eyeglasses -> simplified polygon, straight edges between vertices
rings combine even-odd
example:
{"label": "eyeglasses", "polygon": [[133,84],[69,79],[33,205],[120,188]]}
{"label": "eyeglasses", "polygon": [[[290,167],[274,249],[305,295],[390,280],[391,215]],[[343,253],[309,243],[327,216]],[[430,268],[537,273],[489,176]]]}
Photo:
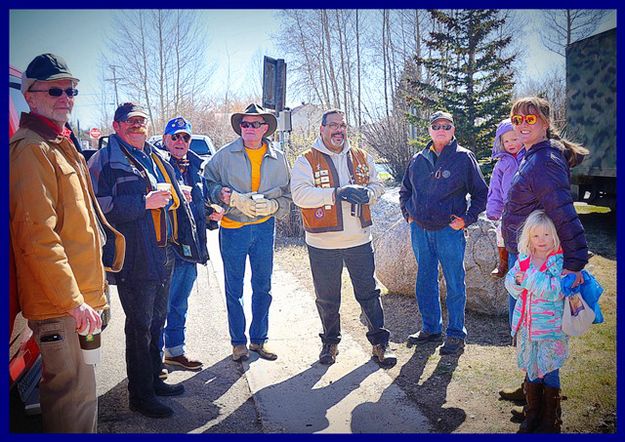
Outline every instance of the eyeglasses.
{"label": "eyeglasses", "polygon": [[191,140],[191,135],[187,134],[174,134],[170,136],[173,142],[180,140],[178,139],[183,139],[185,143],[186,142],[189,142],[190,138]]}
{"label": "eyeglasses", "polygon": [[262,125],[266,125],[269,123],[263,122],[254,121],[256,122],[249,122],[243,121],[239,124],[241,128],[251,128],[249,127],[256,129],[260,128]]}
{"label": "eyeglasses", "polygon": [[511,121],[513,125],[517,126],[522,125],[523,121],[527,122],[528,125],[532,125],[536,124],[538,120],[538,116],[534,114],[530,114],[524,115],[516,114],[511,116]]}
{"label": "eyeglasses", "polygon": [[335,122],[333,122],[331,123],[326,124],[323,126],[326,126],[333,130],[340,128],[343,130],[346,130],[347,128],[347,124],[343,123],[340,124]]}
{"label": "eyeglasses", "polygon": [[147,119],[142,117],[137,117],[139,118],[130,118],[122,122],[132,126],[138,125],[141,126],[146,126],[147,124]]}
{"label": "eyeglasses", "polygon": [[453,126],[449,124],[444,125],[438,124],[432,124],[431,126],[432,130],[436,131],[442,129],[446,131],[451,130],[451,129]]}
{"label": "eyeglasses", "polygon": [[50,96],[55,97],[59,97],[63,95],[64,92],[70,98],[75,96],[78,95],[78,89],[72,88],[68,88],[64,89],[56,87],[55,87],[44,90],[29,90],[29,92],[47,92]]}

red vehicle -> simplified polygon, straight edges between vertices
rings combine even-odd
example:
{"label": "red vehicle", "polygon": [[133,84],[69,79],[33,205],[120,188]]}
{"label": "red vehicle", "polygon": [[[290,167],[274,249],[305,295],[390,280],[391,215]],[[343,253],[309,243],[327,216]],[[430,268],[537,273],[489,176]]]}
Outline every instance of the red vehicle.
{"label": "red vehicle", "polygon": [[[39,394],[38,384],[41,377],[41,357],[38,346],[26,321],[21,314],[17,294],[16,274],[12,244],[9,237],[9,313],[10,335],[10,360],[9,365],[10,387],[10,431],[18,431],[22,430],[33,431],[38,424],[34,422],[28,422],[28,415],[35,415],[40,414]],[[18,129],[20,112],[28,112],[29,108],[20,90],[21,80],[21,71],[9,66],[9,138]]]}

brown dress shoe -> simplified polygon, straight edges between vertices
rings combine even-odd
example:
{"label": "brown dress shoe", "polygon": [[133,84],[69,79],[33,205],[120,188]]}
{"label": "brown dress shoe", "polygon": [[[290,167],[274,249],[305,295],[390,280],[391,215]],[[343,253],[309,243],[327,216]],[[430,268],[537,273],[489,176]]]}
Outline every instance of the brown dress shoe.
{"label": "brown dress shoe", "polygon": [[246,345],[245,344],[241,344],[233,347],[232,359],[235,361],[243,361],[248,359],[249,355],[249,353]]}
{"label": "brown dress shoe", "polygon": [[259,344],[251,343],[249,347],[250,350],[256,352],[262,358],[268,360],[275,360],[279,357],[274,353],[270,351],[265,343],[261,344]]}
{"label": "brown dress shoe", "polygon": [[188,370],[194,371],[198,371],[202,369],[203,365],[201,361],[197,360],[189,359],[185,354],[177,356],[165,356],[164,360],[165,364],[170,365],[178,366]]}

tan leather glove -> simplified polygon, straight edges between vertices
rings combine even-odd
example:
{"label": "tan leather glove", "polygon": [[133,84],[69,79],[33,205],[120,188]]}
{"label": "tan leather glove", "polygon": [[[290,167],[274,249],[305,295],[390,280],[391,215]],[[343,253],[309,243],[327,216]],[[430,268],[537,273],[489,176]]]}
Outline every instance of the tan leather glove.
{"label": "tan leather glove", "polygon": [[261,198],[256,200],[255,201],[255,210],[257,216],[269,216],[274,214],[278,210],[279,206],[278,202],[274,199],[269,199]]}
{"label": "tan leather glove", "polygon": [[253,201],[251,197],[252,193],[248,193],[242,194],[235,191],[232,191],[230,199],[230,207],[234,207],[241,211],[242,213],[251,218],[256,218],[256,212],[255,201]]}

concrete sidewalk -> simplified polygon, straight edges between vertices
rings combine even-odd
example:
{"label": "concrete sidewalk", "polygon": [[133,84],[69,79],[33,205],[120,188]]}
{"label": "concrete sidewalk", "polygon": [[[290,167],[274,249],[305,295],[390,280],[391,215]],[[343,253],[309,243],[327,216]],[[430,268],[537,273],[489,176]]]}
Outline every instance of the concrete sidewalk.
{"label": "concrete sidewalk", "polygon": [[[223,288],[223,270],[219,253],[217,231],[212,231],[207,235],[211,260],[207,266],[199,266],[199,275],[190,298],[186,337],[187,353],[204,361],[203,371],[193,372],[174,369],[169,375],[168,383],[183,383],[186,391],[183,396],[160,398],[175,411],[174,417],[166,419],[150,419],[128,410],[125,358],[124,315],[114,286],[112,292],[112,320],[103,334],[103,361],[97,368],[99,404],[99,433],[233,433],[237,432],[336,433],[430,433],[431,426],[417,407],[392,380],[383,368],[371,359],[370,348],[362,348],[348,333],[343,335],[336,364],[329,367],[317,363],[321,345],[318,335],[321,327],[314,301],[314,294],[304,290],[287,270],[275,266],[273,278],[273,301],[270,312],[270,344],[279,356],[277,361],[261,360],[253,351],[249,360],[242,364],[232,361]],[[251,293],[248,268],[244,299],[249,325]]]}
{"label": "concrete sidewalk", "polygon": [[[273,301],[270,312],[270,325],[269,334],[271,347],[279,356],[277,361],[268,361],[261,359],[252,351],[250,360],[243,363],[247,380],[265,432],[310,433],[320,432],[333,433],[383,433],[387,432],[414,433],[430,432],[430,426],[424,416],[378,364],[371,359],[371,348],[364,349],[347,334],[343,334],[336,363],[328,367],[317,362],[321,344],[318,333],[322,329],[314,301],[314,293],[310,293],[297,284],[297,280],[287,271],[275,265],[272,282]],[[251,292],[248,267],[244,293],[247,317],[251,318],[249,310]],[[219,257],[217,235],[213,235],[208,239],[210,256]],[[218,282],[223,289],[223,270],[220,259],[213,259]]]}

